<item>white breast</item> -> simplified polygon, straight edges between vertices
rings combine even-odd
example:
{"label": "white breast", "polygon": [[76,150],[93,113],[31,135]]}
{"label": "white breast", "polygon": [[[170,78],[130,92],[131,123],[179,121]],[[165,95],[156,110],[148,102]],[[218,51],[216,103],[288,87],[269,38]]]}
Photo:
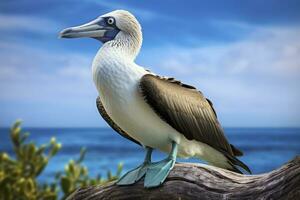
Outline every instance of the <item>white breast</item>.
{"label": "white breast", "polygon": [[170,142],[169,134],[175,130],[160,119],[157,115],[144,100],[142,96],[139,92],[139,82],[142,77],[149,72],[133,63],[125,59],[120,55],[114,53],[112,59],[111,52],[104,52],[100,50],[93,62],[93,76],[95,84],[100,95],[101,100],[106,111],[114,121],[117,124],[132,137],[146,146],[150,146],[155,148],[159,148],[163,146],[166,148]]}

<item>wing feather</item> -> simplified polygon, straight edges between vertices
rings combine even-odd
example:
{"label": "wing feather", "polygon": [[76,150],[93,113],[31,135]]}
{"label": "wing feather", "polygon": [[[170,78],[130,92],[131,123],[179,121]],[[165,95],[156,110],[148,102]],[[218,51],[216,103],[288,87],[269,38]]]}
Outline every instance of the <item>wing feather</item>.
{"label": "wing feather", "polygon": [[141,91],[145,99],[158,115],[176,130],[184,135],[188,140],[196,140],[205,143],[222,152],[225,152],[234,157],[234,153],[224,134],[224,132],[217,119],[216,113],[210,101],[204,97],[204,95],[193,87],[174,80],[157,76],[150,74],[146,74],[141,80],[140,85]]}

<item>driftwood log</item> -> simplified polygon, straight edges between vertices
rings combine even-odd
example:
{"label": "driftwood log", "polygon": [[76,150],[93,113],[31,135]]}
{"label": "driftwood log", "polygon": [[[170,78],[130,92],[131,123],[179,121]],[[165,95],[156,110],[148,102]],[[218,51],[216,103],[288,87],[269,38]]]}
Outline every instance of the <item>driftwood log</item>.
{"label": "driftwood log", "polygon": [[199,199],[203,200],[220,199],[236,199],[240,200],[247,199],[272,199],[276,200],[280,199],[289,200],[291,199],[300,200],[300,156],[298,156],[278,169],[265,174],[255,175],[242,175],[218,168],[202,164],[186,163],[177,163],[162,186],[154,189],[144,189],[142,180],[131,186],[117,186],[114,182],[103,186],[91,186],[77,189],[74,193],[69,196],[67,200],[82,200],[86,199],[91,200],[125,200],[148,199],[169,200],[176,199],[180,200],[189,199]]}

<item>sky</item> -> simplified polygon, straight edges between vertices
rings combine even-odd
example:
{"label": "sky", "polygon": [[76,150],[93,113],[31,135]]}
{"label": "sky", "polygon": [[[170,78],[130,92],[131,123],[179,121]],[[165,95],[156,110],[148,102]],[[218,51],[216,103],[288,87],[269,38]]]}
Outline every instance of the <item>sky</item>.
{"label": "sky", "polygon": [[136,61],[140,65],[158,74],[175,77],[184,82],[195,86],[213,102],[221,124],[226,127],[300,127],[300,1],[294,0],[253,0],[242,1],[236,0],[166,1],[142,1],[58,0],[27,1],[19,0],[10,1],[6,0],[0,2],[0,127],[8,127],[17,119],[22,119],[26,127],[103,127],[107,126],[99,115],[94,102],[98,94],[92,81],[91,66],[92,60],[101,45],[98,41],[89,38],[68,40],[58,38],[58,33],[64,28],[82,24],[108,12],[118,9],[124,9],[133,13],[142,25],[144,41],[141,52]]}

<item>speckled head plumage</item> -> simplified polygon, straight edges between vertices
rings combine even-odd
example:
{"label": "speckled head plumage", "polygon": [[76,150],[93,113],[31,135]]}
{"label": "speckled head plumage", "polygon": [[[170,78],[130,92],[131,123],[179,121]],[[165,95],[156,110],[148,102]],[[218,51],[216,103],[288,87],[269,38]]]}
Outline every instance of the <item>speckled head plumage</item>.
{"label": "speckled head plumage", "polygon": [[100,16],[94,20],[88,23],[79,26],[67,28],[60,32],[60,38],[74,38],[87,37],[94,38],[104,43],[113,40],[117,40],[124,39],[124,37],[131,37],[131,39],[136,40],[141,44],[142,36],[141,27],[138,21],[133,14],[127,11],[123,10],[116,10]]}
{"label": "speckled head plumage", "polygon": [[60,38],[76,38],[87,37],[96,39],[100,41],[109,47],[116,47],[120,49],[127,54],[127,57],[134,59],[138,54],[142,44],[142,32],[141,27],[138,21],[134,15],[127,11],[123,10],[116,10],[100,16],[90,22],[79,26],[67,28],[60,32]]}

